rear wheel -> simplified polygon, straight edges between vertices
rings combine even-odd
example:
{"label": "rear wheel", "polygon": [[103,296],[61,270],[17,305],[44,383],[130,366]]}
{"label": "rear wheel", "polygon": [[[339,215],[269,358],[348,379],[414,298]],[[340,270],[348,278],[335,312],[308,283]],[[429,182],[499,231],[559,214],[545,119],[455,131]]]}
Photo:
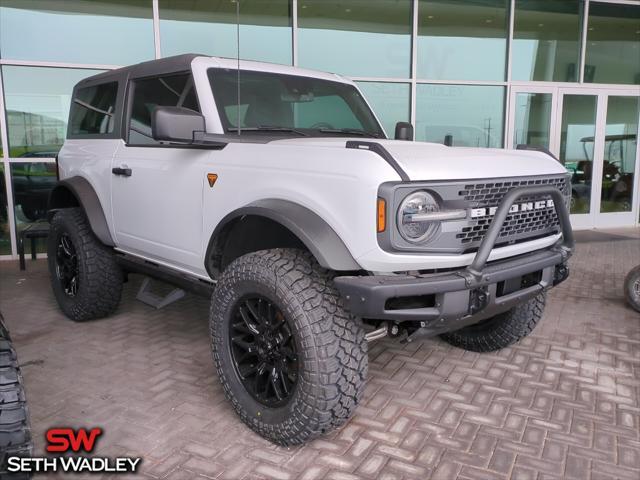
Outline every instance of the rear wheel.
{"label": "rear wheel", "polygon": [[104,317],[114,312],[119,304],[122,290],[123,274],[115,258],[113,251],[105,246],[95,237],[81,208],[71,208],[58,211],[52,219],[48,241],[48,262],[53,292],[60,307],[67,317],[78,322]]}
{"label": "rear wheel", "polygon": [[210,323],[214,361],[225,392],[241,419],[258,434],[281,446],[303,443],[345,423],[355,410],[363,395],[368,361],[362,323],[344,309],[341,298],[334,287],[331,273],[321,268],[309,253],[291,249],[274,249],[247,254],[231,263],[219,279],[212,297]]}
{"label": "rear wheel", "polygon": [[12,479],[29,478],[28,474],[7,474],[7,459],[14,456],[27,457],[31,455],[32,445],[28,411],[24,393],[22,376],[18,364],[16,354],[7,331],[3,323],[2,317],[0,314],[0,479],[8,478]]}
{"label": "rear wheel", "polygon": [[478,323],[466,327],[460,330],[441,335],[441,338],[452,345],[466,350],[478,352],[486,352],[495,351],[510,346],[531,333],[542,317],[546,302],[546,294],[542,293],[528,301],[516,306],[510,310]]}

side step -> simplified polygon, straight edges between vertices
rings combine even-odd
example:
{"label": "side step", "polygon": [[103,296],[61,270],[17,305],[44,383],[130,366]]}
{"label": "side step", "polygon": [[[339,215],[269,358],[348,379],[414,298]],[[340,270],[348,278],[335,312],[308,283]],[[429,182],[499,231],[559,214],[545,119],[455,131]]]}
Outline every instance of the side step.
{"label": "side step", "polygon": [[186,294],[185,290],[178,288],[176,288],[163,297],[155,294],[151,290],[151,277],[145,277],[136,297],[140,301],[157,309],[163,308],[183,298]]}
{"label": "side step", "polygon": [[[167,283],[175,286],[179,289],[209,298],[213,292],[215,284],[213,281],[208,281],[187,275],[156,263],[132,257],[128,255],[117,255],[117,261],[125,272],[138,273]],[[143,298],[149,299],[149,293],[157,299],[162,298],[150,292],[148,288],[144,292],[142,286],[138,294],[142,294]],[[147,284],[148,287],[148,278],[143,283],[143,288]],[[152,302],[147,304],[155,306]],[[173,291],[168,295],[174,295]],[[146,303],[145,300],[140,300]]]}

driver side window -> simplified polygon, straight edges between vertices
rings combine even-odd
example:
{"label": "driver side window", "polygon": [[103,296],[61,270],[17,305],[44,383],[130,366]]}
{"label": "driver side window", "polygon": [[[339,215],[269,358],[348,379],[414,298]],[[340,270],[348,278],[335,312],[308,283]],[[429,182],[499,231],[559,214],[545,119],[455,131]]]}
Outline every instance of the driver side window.
{"label": "driver side window", "polygon": [[161,144],[152,138],[151,129],[151,113],[156,106],[178,106],[187,108],[200,112],[192,75],[188,73],[151,77],[133,81],[131,113],[128,131],[128,143],[132,145]]}

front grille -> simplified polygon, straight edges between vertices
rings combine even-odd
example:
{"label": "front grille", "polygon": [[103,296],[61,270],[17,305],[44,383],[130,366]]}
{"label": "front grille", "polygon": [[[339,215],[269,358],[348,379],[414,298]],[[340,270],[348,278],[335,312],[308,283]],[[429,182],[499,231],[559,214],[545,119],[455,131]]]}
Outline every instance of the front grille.
{"label": "front grille", "polygon": [[[567,177],[561,177],[531,178],[519,180],[502,180],[471,184],[466,184],[458,193],[458,198],[463,199],[469,208],[487,208],[499,206],[506,193],[516,187],[553,185],[567,196]],[[511,243],[560,232],[559,220],[553,206],[545,208],[513,213],[507,216],[499,234],[497,245]],[[456,234],[456,239],[467,249],[472,248],[481,242],[490,226],[493,215],[488,215],[468,220],[467,225],[461,229],[461,233]],[[549,194],[539,196],[528,196],[519,198],[515,203],[535,202],[550,199]]]}

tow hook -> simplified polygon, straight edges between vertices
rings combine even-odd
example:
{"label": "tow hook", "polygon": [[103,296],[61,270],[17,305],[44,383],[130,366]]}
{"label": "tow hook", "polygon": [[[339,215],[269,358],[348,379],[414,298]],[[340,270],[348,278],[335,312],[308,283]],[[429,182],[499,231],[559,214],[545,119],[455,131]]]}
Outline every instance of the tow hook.
{"label": "tow hook", "polygon": [[556,265],[554,272],[553,287],[561,283],[567,279],[569,275],[569,268],[567,264],[564,263]]}
{"label": "tow hook", "polygon": [[469,313],[472,315],[484,309],[488,304],[490,295],[487,286],[471,290],[470,294]]}

